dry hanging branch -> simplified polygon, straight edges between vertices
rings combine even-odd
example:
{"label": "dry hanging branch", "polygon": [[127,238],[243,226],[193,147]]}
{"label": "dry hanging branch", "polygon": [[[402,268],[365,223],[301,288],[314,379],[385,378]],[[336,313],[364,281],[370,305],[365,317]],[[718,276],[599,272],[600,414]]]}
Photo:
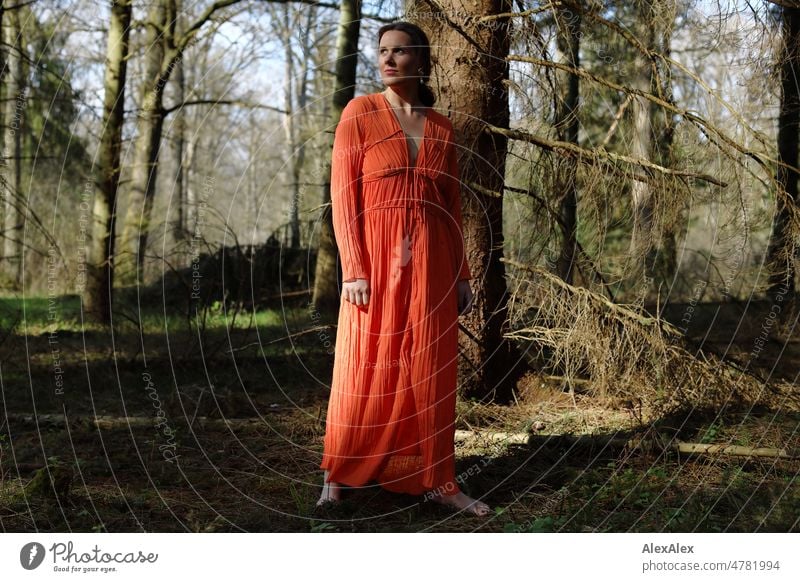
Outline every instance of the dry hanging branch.
{"label": "dry hanging branch", "polygon": [[654,171],[665,175],[701,180],[725,188],[727,184],[709,175],[663,167],[647,160],[610,152],[601,147],[596,149],[587,149],[569,142],[551,140],[526,132],[516,129],[508,129],[486,124],[486,130],[514,139],[527,142],[533,144],[549,151],[557,151],[584,162],[588,160],[592,162],[598,161],[607,165],[617,174],[643,182],[651,181],[648,177],[623,171],[616,164],[620,162],[641,168],[647,171]]}
{"label": "dry hanging branch", "polygon": [[[548,351],[549,365],[563,375],[569,385],[574,377],[588,377],[591,381],[588,392],[593,395],[614,397],[640,403],[646,411],[654,416],[689,408],[719,407],[731,404],[760,404],[799,407],[800,395],[784,387],[765,383],[744,369],[698,350],[692,354],[681,331],[665,321],[639,312],[633,308],[612,303],[603,296],[586,289],[569,285],[548,271],[501,257],[500,260],[518,268],[519,285],[508,305],[513,329],[505,337],[530,342]],[[525,274],[535,275],[530,280]]]}

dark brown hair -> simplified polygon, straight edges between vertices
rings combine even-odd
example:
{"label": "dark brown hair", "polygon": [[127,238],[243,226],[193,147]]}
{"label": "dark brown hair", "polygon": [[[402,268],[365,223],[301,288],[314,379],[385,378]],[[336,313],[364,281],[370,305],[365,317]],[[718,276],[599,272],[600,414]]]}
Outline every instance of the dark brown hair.
{"label": "dark brown hair", "polygon": [[431,89],[427,84],[430,77],[431,69],[431,57],[429,40],[423,30],[416,25],[405,21],[399,21],[383,25],[378,32],[378,44],[384,33],[388,31],[395,30],[403,32],[409,35],[411,39],[411,43],[409,46],[413,48],[420,57],[420,64],[422,71],[419,87],[419,97],[421,102],[426,106],[430,107],[436,102],[436,97]]}

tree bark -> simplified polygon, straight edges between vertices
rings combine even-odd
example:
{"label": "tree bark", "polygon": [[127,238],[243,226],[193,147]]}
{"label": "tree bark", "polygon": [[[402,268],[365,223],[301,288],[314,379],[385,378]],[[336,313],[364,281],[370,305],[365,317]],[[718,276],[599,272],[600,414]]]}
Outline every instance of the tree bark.
{"label": "tree bark", "polygon": [[22,191],[22,166],[21,159],[22,137],[24,128],[26,103],[22,35],[20,16],[20,8],[5,11],[5,32],[6,62],[8,68],[7,79],[5,83],[4,122],[4,154],[6,166],[2,183],[4,204],[3,245],[4,270],[9,282],[15,289],[19,288],[22,278],[22,241],[24,222],[24,197]]}
{"label": "tree bark", "polygon": [[[574,158],[555,154],[555,199],[561,198],[560,211],[562,235],[562,245],[557,267],[558,275],[566,282],[572,285],[577,253],[577,175],[578,161]],[[557,83],[554,99],[555,120],[554,124],[558,140],[578,145],[578,134],[579,76],[562,70],[557,70],[555,75]],[[579,13],[557,8],[554,13],[557,30],[556,35],[556,46],[559,62],[575,69],[579,68],[580,34],[581,19]]]}
{"label": "tree bark", "polygon": [[285,66],[284,91],[284,108],[286,112],[284,123],[286,158],[286,163],[290,180],[289,188],[290,196],[290,205],[288,219],[292,249],[299,247],[300,236],[299,227],[299,172],[298,161],[294,155],[295,139],[295,127],[296,119],[293,105],[294,101],[294,56],[292,48],[292,25],[289,12],[290,8],[288,4],[283,4],[282,11],[283,22],[281,28],[278,32],[284,44]]}
{"label": "tree bark", "polygon": [[776,174],[778,192],[770,242],[768,249],[768,258],[771,268],[769,295],[773,297],[784,294],[783,300],[794,300],[795,290],[795,279],[796,242],[798,235],[792,223],[791,217],[797,212],[798,176],[798,132],[800,132],[800,90],[798,86],[800,71],[800,8],[782,7],[781,96],[777,142],[780,163],[790,166],[779,165]]}
{"label": "tree bark", "polygon": [[342,110],[355,94],[356,76],[361,14],[361,0],[342,0],[336,45],[335,86],[332,101],[331,123],[332,129],[327,133],[328,139],[326,150],[328,158],[322,174],[325,180],[323,199],[323,212],[321,222],[312,301],[313,308],[319,313],[331,313],[339,306],[337,252],[330,205],[331,201],[330,182],[331,167],[330,154],[333,148],[334,128],[340,118]]}
{"label": "tree bark", "polygon": [[[630,246],[630,253],[633,267],[630,278],[638,283],[642,276],[651,276],[654,245],[653,228],[653,216],[654,204],[652,187],[649,183],[633,180],[631,184],[631,193],[633,221]],[[632,117],[631,138],[631,156],[641,159],[650,159],[653,145],[651,116],[653,110],[649,101],[639,95],[633,95],[631,106]],[[648,48],[653,48],[654,33],[653,2],[646,0],[638,0],[635,4],[635,14],[637,35]],[[633,81],[633,88],[643,92],[650,92],[653,81],[652,62],[637,50],[634,60],[635,77]]]}
{"label": "tree bark", "polygon": [[166,79],[161,76],[166,52],[165,48],[168,26],[168,0],[153,0],[147,19],[147,29],[144,79],[141,94],[141,107],[138,117],[133,166],[127,208],[124,221],[120,252],[117,262],[119,277],[124,284],[143,284],[143,271],[150,216],[157,178],[157,164],[163,124],[163,92]]}
{"label": "tree bark", "polygon": [[[184,162],[186,135],[186,111],[182,107],[175,112],[176,118],[172,125],[174,134],[173,139],[173,156],[176,164],[173,203],[175,210],[175,214],[173,222],[173,238],[177,241],[183,241],[187,238],[188,232],[186,218],[186,189],[187,177]],[[183,59],[179,59],[174,68],[175,103],[182,104],[185,99],[185,80]],[[175,0],[176,16],[176,28],[179,34],[182,34],[181,0]]]}
{"label": "tree bark", "polygon": [[106,58],[103,132],[100,139],[95,187],[91,240],[87,270],[87,286],[85,296],[85,310],[98,322],[109,325],[112,320],[114,266],[113,262],[116,225],[116,215],[115,211],[120,174],[120,157],[124,116],[124,103],[129,51],[129,35],[132,12],[132,0],[113,0],[108,36]]}
{"label": "tree bark", "polygon": [[[656,5],[654,31],[652,50],[664,55],[665,59],[656,59],[654,65],[654,74],[651,85],[651,92],[669,103],[674,104],[671,68],[666,59],[671,58],[671,40],[678,9],[676,0],[660,0]],[[673,143],[676,125],[672,113],[650,101],[653,131],[651,160],[656,164],[666,167],[674,167]],[[666,225],[659,243],[659,251],[661,256],[659,284],[670,286],[676,275],[678,260],[678,239],[681,235],[681,231],[688,222],[688,217],[685,209],[680,209],[675,219]]]}
{"label": "tree bark", "polygon": [[159,152],[165,113],[163,107],[164,89],[171,76],[175,66],[204,24],[219,10],[239,2],[241,0],[218,0],[204,10],[198,19],[187,25],[186,32],[178,37],[175,32],[177,8],[174,0],[153,0],[147,19],[147,31],[144,80],[142,91],[142,105],[138,117],[134,159],[128,205],[125,216],[121,244],[121,251],[116,259],[119,277],[122,282],[139,284],[143,282],[146,249],[156,188]]}
{"label": "tree bark", "polygon": [[487,125],[508,128],[510,114],[507,88],[504,83],[509,77],[508,61],[511,18],[501,18],[480,22],[479,17],[510,13],[513,5],[509,0],[480,0],[468,2],[453,0],[431,4],[424,0],[417,0],[409,6],[412,13],[437,14],[443,11],[440,18],[425,18],[418,23],[427,33],[431,44],[433,66],[432,79],[438,87],[436,107],[451,119],[455,130],[462,199],[462,219],[466,252],[471,272],[476,276],[471,282],[474,294],[472,312],[461,318],[463,334],[460,350],[459,371],[464,397],[485,400],[507,401],[511,398],[524,363],[513,343],[503,336],[507,323],[508,292],[504,265],[501,261],[504,244],[502,215],[504,198],[487,195],[481,192],[504,192],[507,137],[488,130]]}

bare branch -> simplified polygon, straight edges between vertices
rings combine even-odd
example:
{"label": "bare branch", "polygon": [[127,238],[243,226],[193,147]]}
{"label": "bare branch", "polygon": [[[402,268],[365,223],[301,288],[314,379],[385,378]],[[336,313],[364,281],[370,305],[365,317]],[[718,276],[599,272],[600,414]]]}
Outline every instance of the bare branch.
{"label": "bare branch", "polygon": [[[534,134],[515,129],[507,129],[487,124],[486,130],[514,139],[524,141],[550,151],[558,151],[566,154],[581,161],[599,161],[608,165],[615,171],[625,176],[631,177],[629,172],[624,172],[616,164],[621,162],[636,166],[645,170],[651,170],[666,175],[698,179],[725,188],[727,184],[710,175],[669,168],[664,167],[644,159],[609,152],[602,147],[595,149],[588,149],[569,142],[550,140]],[[650,178],[633,173],[633,179],[646,182]]]}

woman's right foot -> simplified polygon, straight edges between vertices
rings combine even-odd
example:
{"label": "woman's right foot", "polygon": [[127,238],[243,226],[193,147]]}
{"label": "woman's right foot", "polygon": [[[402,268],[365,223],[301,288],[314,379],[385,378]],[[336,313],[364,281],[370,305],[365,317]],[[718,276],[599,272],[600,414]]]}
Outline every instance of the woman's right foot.
{"label": "woman's right foot", "polygon": [[316,505],[320,506],[326,503],[339,501],[341,496],[341,488],[339,484],[335,482],[331,482],[327,481],[328,475],[328,471],[326,471],[323,480],[323,488],[322,493]]}

